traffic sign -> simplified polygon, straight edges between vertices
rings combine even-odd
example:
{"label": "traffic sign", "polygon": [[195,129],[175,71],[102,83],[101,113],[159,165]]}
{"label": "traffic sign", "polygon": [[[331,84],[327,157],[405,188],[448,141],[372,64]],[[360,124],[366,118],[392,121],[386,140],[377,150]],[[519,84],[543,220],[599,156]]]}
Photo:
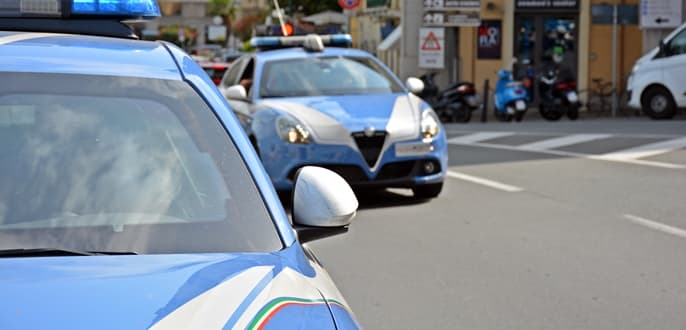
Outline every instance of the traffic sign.
{"label": "traffic sign", "polygon": [[419,67],[423,68],[438,69],[443,69],[444,67],[445,48],[444,44],[445,40],[445,28],[420,28],[419,33]]}
{"label": "traffic sign", "polygon": [[359,7],[361,0],[338,0],[339,5],[344,9],[346,9],[350,10]]}
{"label": "traffic sign", "polygon": [[639,11],[640,19],[640,28],[671,28],[678,27],[682,22],[682,0],[641,0]]}

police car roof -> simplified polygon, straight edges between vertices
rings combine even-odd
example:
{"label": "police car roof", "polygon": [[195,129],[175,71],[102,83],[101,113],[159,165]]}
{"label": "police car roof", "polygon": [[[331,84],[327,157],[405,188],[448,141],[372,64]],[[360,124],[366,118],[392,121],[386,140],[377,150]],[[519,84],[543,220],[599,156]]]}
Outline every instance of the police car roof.
{"label": "police car roof", "polygon": [[82,74],[120,76],[181,80],[181,74],[173,57],[162,43],[103,37],[63,34],[16,32],[6,32],[0,31],[0,44],[2,51],[0,58],[0,71]]}

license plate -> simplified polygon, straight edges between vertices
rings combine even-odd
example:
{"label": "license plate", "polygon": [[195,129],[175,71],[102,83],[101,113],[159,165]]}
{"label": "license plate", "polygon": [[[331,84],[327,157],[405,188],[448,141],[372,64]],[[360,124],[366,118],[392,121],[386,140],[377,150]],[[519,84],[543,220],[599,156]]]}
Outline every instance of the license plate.
{"label": "license plate", "polygon": [[570,103],[574,103],[578,102],[578,97],[576,92],[568,92],[566,95],[567,99]]}
{"label": "license plate", "polygon": [[515,107],[518,111],[522,111],[526,109],[526,103],[522,100],[517,100],[515,103]]}
{"label": "license plate", "polygon": [[409,143],[405,144],[396,144],[395,148],[395,152],[397,157],[410,156],[417,156],[424,155],[430,153],[435,150],[433,144],[429,143]]}
{"label": "license plate", "polygon": [[470,96],[466,97],[466,102],[469,107],[474,107],[478,105],[478,100],[476,96]]}

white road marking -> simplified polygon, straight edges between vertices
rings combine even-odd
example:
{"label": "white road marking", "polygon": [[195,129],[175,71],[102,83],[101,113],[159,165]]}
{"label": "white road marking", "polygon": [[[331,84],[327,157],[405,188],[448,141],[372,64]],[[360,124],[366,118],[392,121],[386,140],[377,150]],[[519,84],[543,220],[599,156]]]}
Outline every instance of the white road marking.
{"label": "white road marking", "polygon": [[681,237],[686,239],[686,230],[668,225],[662,223],[647,219],[637,216],[629,214],[625,214],[624,217],[625,218],[636,224],[655,230],[665,233]]}
{"label": "white road marking", "polygon": [[613,136],[609,134],[573,134],[560,137],[548,139],[527,144],[518,146],[520,148],[530,150],[544,150],[553,149],[566,146],[587,142],[595,140],[604,139]]}
{"label": "white road marking", "polygon": [[461,173],[452,171],[448,171],[447,176],[457,179],[473,183],[478,184],[492,188],[507,192],[520,192],[525,189],[518,187],[494,181]]}
{"label": "white road marking", "polygon": [[448,140],[449,143],[462,144],[467,144],[493,139],[514,135],[516,133],[510,132],[479,132],[475,133],[462,136],[455,137]]}
{"label": "white road marking", "polygon": [[520,151],[547,154],[558,156],[580,158],[598,160],[609,161],[623,163],[656,167],[671,169],[686,169],[686,165],[668,163],[636,159],[624,159],[603,157],[603,155],[595,155],[556,150],[534,150],[521,148],[520,146],[514,146],[484,143],[463,143],[448,141],[452,144],[464,145],[488,148],[515,151]]}
{"label": "white road marking", "polygon": [[623,150],[602,155],[602,158],[610,160],[635,160],[641,158],[650,157],[686,147],[686,137],[664,141],[643,145],[633,148]]}

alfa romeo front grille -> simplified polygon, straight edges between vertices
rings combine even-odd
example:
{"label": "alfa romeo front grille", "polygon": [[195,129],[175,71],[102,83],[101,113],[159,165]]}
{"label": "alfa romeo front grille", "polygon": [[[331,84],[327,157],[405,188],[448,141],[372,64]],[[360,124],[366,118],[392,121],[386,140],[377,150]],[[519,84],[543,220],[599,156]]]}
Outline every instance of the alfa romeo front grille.
{"label": "alfa romeo front grille", "polygon": [[387,133],[384,131],[376,131],[369,135],[364,132],[356,132],[352,133],[352,137],[353,137],[365,161],[369,167],[373,167],[375,165],[383,147]]}

